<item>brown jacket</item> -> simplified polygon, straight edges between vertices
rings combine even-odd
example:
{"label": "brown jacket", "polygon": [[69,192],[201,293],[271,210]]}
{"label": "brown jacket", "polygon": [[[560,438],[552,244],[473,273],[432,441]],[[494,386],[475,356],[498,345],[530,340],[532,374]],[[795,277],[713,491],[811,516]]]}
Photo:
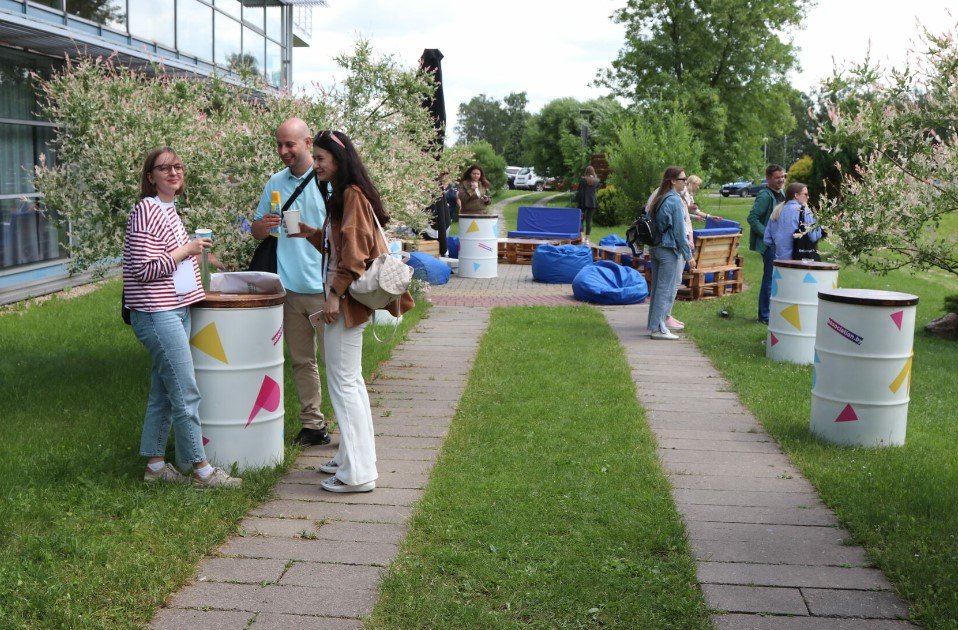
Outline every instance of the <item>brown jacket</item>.
{"label": "brown jacket", "polygon": [[478,192],[471,187],[471,181],[464,180],[459,182],[458,196],[461,202],[460,212],[467,214],[489,214],[489,207],[488,191],[480,185]]}
{"label": "brown jacket", "polygon": [[[369,320],[373,310],[350,298],[348,291],[349,285],[363,274],[368,266],[376,258],[387,251],[375,222],[371,205],[357,186],[349,186],[345,192],[342,224],[329,222],[330,238],[337,255],[337,266],[334,274],[327,287],[342,297],[341,309],[347,328],[355,327]],[[397,316],[413,308],[415,304],[411,294],[407,292],[386,308],[392,315]]]}

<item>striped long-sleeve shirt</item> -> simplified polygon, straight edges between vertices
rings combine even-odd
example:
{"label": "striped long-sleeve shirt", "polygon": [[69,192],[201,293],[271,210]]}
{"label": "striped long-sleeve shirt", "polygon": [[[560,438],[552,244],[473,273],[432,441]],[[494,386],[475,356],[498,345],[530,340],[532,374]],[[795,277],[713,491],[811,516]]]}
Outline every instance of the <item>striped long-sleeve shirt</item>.
{"label": "striped long-sleeve shirt", "polygon": [[174,309],[201,301],[205,296],[201,283],[198,266],[194,259],[192,264],[197,288],[181,295],[177,295],[172,276],[178,267],[170,252],[189,241],[189,236],[178,215],[174,203],[165,203],[155,197],[143,198],[135,207],[128,218],[123,251],[123,277],[126,306],[134,310],[154,312]]}

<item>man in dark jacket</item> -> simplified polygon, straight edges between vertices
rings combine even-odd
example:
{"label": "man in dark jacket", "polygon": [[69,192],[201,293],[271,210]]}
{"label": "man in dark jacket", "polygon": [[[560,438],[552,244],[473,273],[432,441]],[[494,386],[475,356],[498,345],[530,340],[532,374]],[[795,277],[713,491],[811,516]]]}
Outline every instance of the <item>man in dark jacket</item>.
{"label": "man in dark jacket", "polygon": [[761,323],[768,324],[770,313],[770,301],[774,254],[763,242],[764,232],[772,211],[777,204],[784,202],[784,194],[783,189],[786,177],[785,168],[776,164],[769,164],[766,169],[766,181],[768,186],[757,195],[747,219],[750,229],[750,249],[758,252],[762,255],[764,264],[758,304],[758,319]]}

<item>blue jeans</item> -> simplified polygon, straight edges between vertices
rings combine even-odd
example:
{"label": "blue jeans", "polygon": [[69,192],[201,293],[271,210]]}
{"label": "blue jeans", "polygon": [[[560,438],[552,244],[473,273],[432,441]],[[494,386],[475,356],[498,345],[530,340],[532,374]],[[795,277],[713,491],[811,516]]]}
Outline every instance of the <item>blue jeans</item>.
{"label": "blue jeans", "polygon": [[652,268],[652,285],[650,291],[650,301],[648,325],[649,332],[667,332],[665,322],[672,308],[676,295],[676,273],[682,258],[676,249],[659,246],[651,248]]}
{"label": "blue jeans", "polygon": [[768,322],[770,314],[770,303],[773,268],[773,262],[775,258],[773,247],[767,246],[763,254],[763,274],[760,289],[758,307],[758,319],[763,322]]}
{"label": "blue jeans", "polygon": [[146,457],[164,457],[171,425],[173,429],[177,451],[177,460],[194,464],[204,461],[206,457],[202,442],[201,426],[198,411],[201,398],[196,381],[189,343],[191,320],[189,306],[158,312],[131,311],[131,320],[133,331],[138,339],[147,349],[152,357],[151,386],[146,409],[139,454]]}

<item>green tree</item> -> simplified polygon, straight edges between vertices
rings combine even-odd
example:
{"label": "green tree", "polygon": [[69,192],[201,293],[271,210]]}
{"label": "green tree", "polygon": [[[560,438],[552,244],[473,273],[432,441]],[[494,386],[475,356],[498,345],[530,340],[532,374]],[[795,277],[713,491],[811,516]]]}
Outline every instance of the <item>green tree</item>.
{"label": "green tree", "polygon": [[954,228],[954,215],[958,213],[958,187],[955,182],[958,169],[958,55],[958,26],[940,35],[923,31],[925,57],[917,68],[908,66],[876,81],[879,72],[867,62],[851,70],[851,81],[837,75],[834,82],[847,90],[858,86],[859,99],[830,99],[827,103],[827,124],[822,124],[816,139],[827,153],[852,150],[861,158],[851,171],[843,169],[838,193],[823,198],[817,217],[828,230],[843,258],[880,273],[899,268],[936,269],[958,276],[958,232]]}
{"label": "green tree", "polygon": [[667,102],[677,99],[705,147],[705,167],[716,176],[727,177],[761,170],[763,138],[784,136],[795,124],[789,109],[789,89],[785,75],[797,65],[795,49],[788,39],[788,32],[800,24],[810,0],[630,0],[612,16],[615,22],[625,25],[626,43],[611,67],[600,72],[596,81],[638,105],[650,100]]}
{"label": "green tree", "polygon": [[522,154],[522,137],[530,115],[526,110],[528,100],[525,92],[510,94],[504,98],[502,103],[483,94],[479,95],[460,105],[457,115],[456,132],[459,144],[471,144],[482,141],[489,143],[497,154],[505,156],[509,163],[517,164],[521,162]]}
{"label": "green tree", "polygon": [[682,166],[688,175],[700,171],[704,144],[698,140],[686,115],[674,107],[663,104],[652,104],[618,127],[615,140],[606,151],[611,171],[610,182],[627,197],[635,210],[642,208],[653,190],[659,186],[665,168],[670,165]]}

